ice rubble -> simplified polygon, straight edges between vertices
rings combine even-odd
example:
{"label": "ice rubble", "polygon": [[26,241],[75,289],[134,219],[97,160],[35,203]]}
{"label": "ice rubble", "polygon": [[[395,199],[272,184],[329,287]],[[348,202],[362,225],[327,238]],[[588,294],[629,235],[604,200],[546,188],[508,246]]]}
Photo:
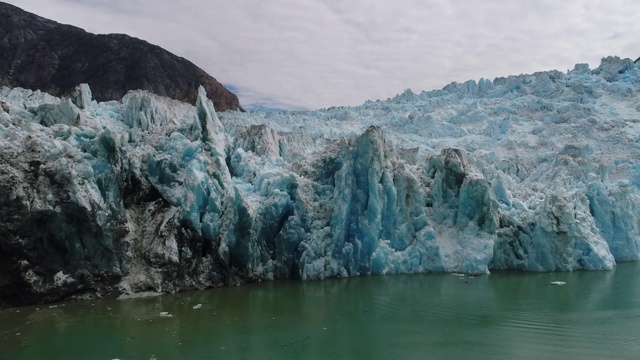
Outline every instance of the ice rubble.
{"label": "ice rubble", "polygon": [[[494,269],[556,271],[612,269],[617,261],[637,260],[640,256],[639,205],[640,73],[631,60],[609,57],[594,71],[582,63],[566,73],[555,71],[452,84],[443,89],[415,94],[408,90],[394,98],[351,108],[340,107],[308,112],[260,113],[216,112],[202,89],[195,107],[140,91],[129,92],[120,102],[95,103],[86,84],[65,100],[36,91],[3,88],[0,92],[0,157],[4,166],[0,170],[0,258],[7,259],[0,267],[5,279],[0,289],[6,298],[19,296],[6,290],[19,284],[41,297],[90,291],[107,292],[171,291],[274,278],[320,279],[335,276],[434,271],[481,273]],[[64,284],[52,280],[57,273],[66,275]]]}

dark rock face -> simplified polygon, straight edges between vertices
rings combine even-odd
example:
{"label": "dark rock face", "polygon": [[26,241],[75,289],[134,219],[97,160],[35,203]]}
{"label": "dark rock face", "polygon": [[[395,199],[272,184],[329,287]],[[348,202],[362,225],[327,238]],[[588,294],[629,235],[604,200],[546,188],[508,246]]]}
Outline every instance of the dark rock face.
{"label": "dark rock face", "polygon": [[9,4],[0,3],[0,86],[19,87],[44,91],[57,96],[67,95],[80,83],[90,84],[94,99],[98,101],[119,100],[130,90],[142,89],[164,96],[190,103],[196,102],[198,86],[202,85],[213,102],[217,111],[241,109],[237,97],[204,71],[189,61],[148,42],[122,34],[94,35],[76,27],[62,24],[31,14]]}

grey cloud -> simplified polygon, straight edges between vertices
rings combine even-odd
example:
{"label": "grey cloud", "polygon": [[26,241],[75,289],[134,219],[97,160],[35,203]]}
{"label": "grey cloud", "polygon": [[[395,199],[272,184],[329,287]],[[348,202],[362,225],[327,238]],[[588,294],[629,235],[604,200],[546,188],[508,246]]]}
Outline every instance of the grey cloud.
{"label": "grey cloud", "polygon": [[317,108],[335,105],[356,105],[369,99],[388,98],[408,88],[418,91],[439,88],[450,82],[509,75],[553,69],[565,70],[580,62],[597,66],[601,57],[612,55],[635,58],[640,55],[640,25],[632,14],[640,13],[640,2],[631,0],[593,1],[562,0],[480,1],[471,0],[443,1],[406,0],[393,2],[386,0],[297,0],[261,1],[257,0],[219,1],[192,0],[181,2],[172,1],[44,0],[11,0],[13,4],[61,22],[74,24],[93,32],[123,32],[157,44],[196,63],[223,83],[235,86],[243,104],[292,108]]}

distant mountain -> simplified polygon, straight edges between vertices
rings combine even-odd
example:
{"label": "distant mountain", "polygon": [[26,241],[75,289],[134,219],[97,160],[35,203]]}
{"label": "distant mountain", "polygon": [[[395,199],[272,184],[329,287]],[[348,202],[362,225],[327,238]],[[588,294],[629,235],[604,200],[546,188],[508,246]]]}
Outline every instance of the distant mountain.
{"label": "distant mountain", "polygon": [[95,100],[99,101],[120,100],[127,91],[138,89],[147,90],[159,95],[191,103],[196,102],[198,86],[202,85],[218,111],[241,109],[238,98],[207,73],[189,61],[148,42],[122,34],[95,35],[73,26],[61,24],[38,16],[11,5],[0,2],[0,86],[17,87],[40,90],[56,96],[67,95],[80,83],[89,83]]}

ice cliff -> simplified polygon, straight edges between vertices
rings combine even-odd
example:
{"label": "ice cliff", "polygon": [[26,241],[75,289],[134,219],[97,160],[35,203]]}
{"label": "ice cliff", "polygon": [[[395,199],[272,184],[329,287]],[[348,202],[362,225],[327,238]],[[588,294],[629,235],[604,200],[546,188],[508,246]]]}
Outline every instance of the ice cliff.
{"label": "ice cliff", "polygon": [[593,70],[582,64],[567,72],[555,71],[451,84],[440,90],[417,94],[407,91],[390,100],[309,112],[257,113],[226,112],[218,114],[202,88],[194,106],[141,91],[131,91],[119,101],[94,102],[89,87],[83,84],[67,98],[57,98],[35,90],[1,88],[0,103],[0,301],[14,305],[86,296],[112,296],[148,291],[174,291],[284,278],[308,280],[330,277],[409,272],[447,271],[482,273],[495,269],[545,271],[604,270],[640,257],[640,146],[640,70],[631,60],[609,57]]}

